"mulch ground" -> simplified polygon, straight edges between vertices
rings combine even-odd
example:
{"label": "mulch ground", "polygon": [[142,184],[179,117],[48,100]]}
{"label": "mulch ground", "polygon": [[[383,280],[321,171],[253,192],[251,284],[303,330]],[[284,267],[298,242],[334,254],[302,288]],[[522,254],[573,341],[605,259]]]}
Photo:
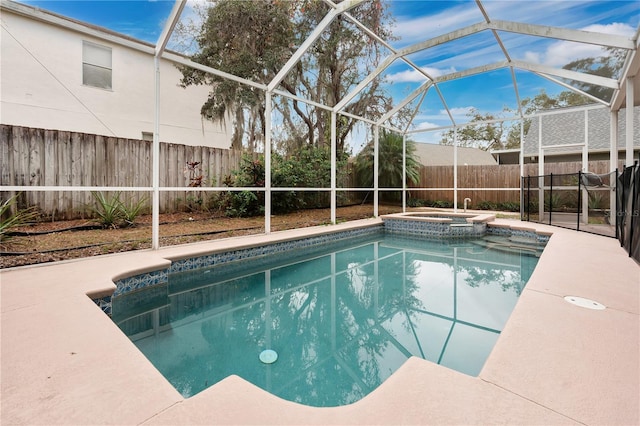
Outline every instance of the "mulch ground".
{"label": "mulch ground", "polygon": [[[138,217],[134,226],[126,228],[110,229],[99,228],[96,222],[86,219],[49,222],[40,222],[11,230],[14,234],[0,242],[0,268],[7,268],[142,249],[151,248],[151,214]],[[264,233],[264,217],[240,218],[231,218],[210,213],[198,212],[160,214],[160,245],[167,246],[245,235]],[[321,225],[330,223],[330,209],[310,209],[284,215],[271,216],[271,230],[275,231]],[[338,208],[336,214],[338,222],[368,218],[373,216],[373,205],[356,205]],[[398,206],[379,206],[379,215],[402,211]]]}

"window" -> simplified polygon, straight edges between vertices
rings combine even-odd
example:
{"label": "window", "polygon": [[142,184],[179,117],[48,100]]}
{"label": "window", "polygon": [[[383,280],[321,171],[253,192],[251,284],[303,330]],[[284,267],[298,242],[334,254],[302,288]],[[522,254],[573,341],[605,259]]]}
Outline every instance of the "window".
{"label": "window", "polygon": [[153,141],[153,136],[154,136],[153,132],[147,132],[143,131],[142,134],[142,140],[145,141]]}
{"label": "window", "polygon": [[90,86],[107,89],[112,89],[112,52],[111,48],[102,46],[85,41],[83,41],[83,85]]}

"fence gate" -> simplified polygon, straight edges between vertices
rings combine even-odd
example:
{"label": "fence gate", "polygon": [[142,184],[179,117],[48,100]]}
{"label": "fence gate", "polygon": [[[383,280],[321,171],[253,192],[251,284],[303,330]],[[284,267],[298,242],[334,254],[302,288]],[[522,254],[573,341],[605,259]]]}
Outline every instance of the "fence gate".
{"label": "fence gate", "polygon": [[614,212],[619,211],[616,204],[617,171],[605,174],[598,174],[581,172],[568,174],[554,174],[522,177],[522,196],[521,220],[541,223],[603,235],[616,238],[616,219],[618,215]]}

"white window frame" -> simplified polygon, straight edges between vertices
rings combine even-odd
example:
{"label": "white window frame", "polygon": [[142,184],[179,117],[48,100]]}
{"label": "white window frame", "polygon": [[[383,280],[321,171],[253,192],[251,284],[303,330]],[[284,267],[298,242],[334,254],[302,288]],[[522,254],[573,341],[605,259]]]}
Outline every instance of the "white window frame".
{"label": "white window frame", "polygon": [[[82,45],[82,85],[90,87],[94,87],[108,90],[112,90],[113,86],[112,53],[111,47],[105,46],[88,41],[83,40]],[[87,72],[90,70],[94,72]]]}

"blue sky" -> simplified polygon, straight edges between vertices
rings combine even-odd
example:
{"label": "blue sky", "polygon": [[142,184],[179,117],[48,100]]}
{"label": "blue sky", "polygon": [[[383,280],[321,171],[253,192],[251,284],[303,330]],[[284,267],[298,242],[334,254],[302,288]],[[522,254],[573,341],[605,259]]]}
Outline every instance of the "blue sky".
{"label": "blue sky", "polygon": [[63,1],[53,0],[23,0],[19,2],[47,10],[82,21],[101,26],[120,33],[145,41],[152,43],[156,42],[162,30],[163,26],[173,6],[173,1],[160,0],[156,1],[124,0],[67,0]]}
{"label": "blue sky", "polygon": [[[484,0],[483,4],[491,20],[503,20],[562,27],[622,35],[632,38],[640,20],[640,8],[637,1],[515,0],[504,1]],[[22,2],[107,28],[152,43],[156,42],[173,5],[173,1],[161,0],[146,1],[136,0],[105,1],[101,0],[68,1],[46,0],[23,0]],[[485,20],[474,1],[467,0],[457,1],[404,0],[390,2],[390,9],[395,19],[394,33],[399,39],[391,44],[398,49]],[[517,103],[510,70],[503,69],[441,84],[439,88],[458,124],[467,121],[466,115],[471,109],[498,114],[506,107],[515,109]],[[413,54],[408,58],[430,75],[435,77],[485,64],[504,60],[504,55],[490,32],[484,32]],[[559,68],[572,60],[602,55],[601,47],[507,33],[499,33],[511,58]],[[397,61],[383,73],[388,83],[387,90],[398,102],[426,79],[401,61]],[[437,90],[430,90],[416,117],[416,127],[427,128],[451,124]],[[515,71],[520,97],[532,97],[544,89],[551,95],[565,89],[529,72]],[[191,1],[184,13],[189,14]]]}

